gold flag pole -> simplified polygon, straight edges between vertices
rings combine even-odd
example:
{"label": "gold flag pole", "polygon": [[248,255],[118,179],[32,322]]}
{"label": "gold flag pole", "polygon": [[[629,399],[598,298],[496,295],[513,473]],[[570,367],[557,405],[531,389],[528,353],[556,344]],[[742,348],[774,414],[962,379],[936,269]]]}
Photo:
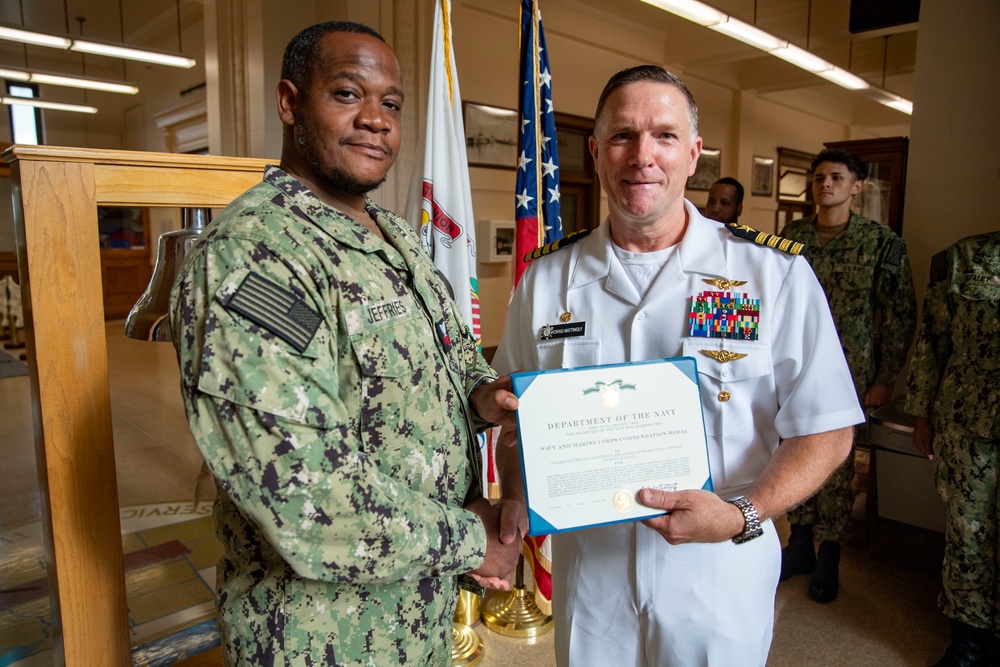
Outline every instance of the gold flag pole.
{"label": "gold flag pole", "polygon": [[532,596],[524,587],[524,558],[522,554],[518,562],[515,585],[509,593],[498,591],[489,596],[483,604],[482,616],[484,623],[489,629],[506,636],[522,638],[533,638],[552,630],[554,626],[553,617],[545,614],[539,609]]}
{"label": "gold flag pole", "polygon": [[479,623],[480,619],[481,596],[462,587],[459,591],[459,597],[453,621],[453,628],[452,632],[453,644],[451,656],[451,667],[472,667],[482,660],[485,650],[482,639],[473,627]]}

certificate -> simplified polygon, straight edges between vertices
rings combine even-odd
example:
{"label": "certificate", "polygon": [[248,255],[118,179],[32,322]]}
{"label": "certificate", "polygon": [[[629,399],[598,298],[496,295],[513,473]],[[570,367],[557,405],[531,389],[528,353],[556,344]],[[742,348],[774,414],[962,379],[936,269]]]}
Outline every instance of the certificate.
{"label": "certificate", "polygon": [[712,489],[696,361],[689,357],[600,366],[512,374],[514,392],[519,398],[517,417],[524,483],[530,520],[529,535],[547,534],[652,517],[665,512],[640,505],[635,497],[639,489],[648,487],[666,490]]}

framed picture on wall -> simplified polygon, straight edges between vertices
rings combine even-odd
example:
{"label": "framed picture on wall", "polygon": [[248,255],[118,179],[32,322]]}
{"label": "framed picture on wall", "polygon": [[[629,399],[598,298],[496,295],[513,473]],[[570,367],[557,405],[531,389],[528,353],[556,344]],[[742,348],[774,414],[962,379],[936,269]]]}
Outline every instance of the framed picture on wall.
{"label": "framed picture on wall", "polygon": [[687,190],[709,190],[712,184],[719,179],[721,171],[721,149],[716,149],[703,147],[701,154],[698,159],[696,170],[694,174],[687,180]]}
{"label": "framed picture on wall", "polygon": [[518,116],[515,110],[495,107],[471,102],[463,102],[463,117],[467,148],[468,164],[472,166],[512,169],[517,169]]}
{"label": "framed picture on wall", "polygon": [[755,196],[765,196],[770,197],[773,193],[773,172],[775,159],[767,157],[753,156],[752,170],[751,175],[751,193]]}
{"label": "framed picture on wall", "polygon": [[479,220],[477,234],[478,255],[480,262],[495,263],[510,261],[513,255],[515,239],[515,222],[504,220]]}

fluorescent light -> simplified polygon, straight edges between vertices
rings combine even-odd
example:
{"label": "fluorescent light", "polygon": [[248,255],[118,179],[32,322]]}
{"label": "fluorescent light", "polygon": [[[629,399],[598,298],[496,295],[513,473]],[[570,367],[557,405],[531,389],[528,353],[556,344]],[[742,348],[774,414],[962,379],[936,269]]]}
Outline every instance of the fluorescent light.
{"label": "fluorescent light", "polygon": [[913,103],[896,95],[872,86],[865,80],[767,32],[748,24],[695,0],[642,0],[649,4],[755,47],[849,90],[863,91],[875,101],[907,114],[912,114]]}
{"label": "fluorescent light", "polygon": [[868,83],[859,77],[849,72],[838,67],[833,67],[832,69],[816,72],[817,75],[849,90],[865,90],[871,87]]}
{"label": "fluorescent light", "polygon": [[33,73],[29,75],[31,82],[70,87],[134,95],[140,91],[135,85],[110,81],[41,73]]}
{"label": "fluorescent light", "polygon": [[184,68],[190,68],[197,64],[195,60],[179,55],[144,49],[133,48],[91,40],[77,39],[64,35],[54,35],[29,31],[5,24],[0,24],[0,39],[60,49],[69,49],[75,51]]}
{"label": "fluorescent light", "polygon": [[833,68],[832,64],[816,56],[809,52],[789,43],[787,46],[773,50],[768,52],[772,55],[812,73],[816,73]]}
{"label": "fluorescent light", "polygon": [[0,103],[8,105],[22,105],[46,109],[70,111],[83,113],[96,114],[98,110],[96,107],[80,105],[51,102],[44,101],[36,98],[25,98],[4,96],[0,98]]}
{"label": "fluorescent light", "polygon": [[34,72],[10,69],[0,69],[0,78],[46,84],[134,95],[139,92],[138,88],[131,83],[85,77],[80,77],[48,72]]}
{"label": "fluorescent light", "polygon": [[695,0],[641,0],[644,2],[703,26],[710,26],[724,21],[728,18],[726,14],[711,7]]}
{"label": "fluorescent light", "polygon": [[912,115],[913,109],[913,102],[904,98],[900,98],[896,100],[882,101],[884,105],[899,111],[908,115]]}
{"label": "fluorescent light", "polygon": [[195,60],[181,56],[146,50],[135,49],[127,47],[82,40],[73,40],[70,49],[74,51],[140,61],[185,68],[190,68],[197,64]]}
{"label": "fluorescent light", "polygon": [[55,48],[66,49],[70,48],[71,40],[67,37],[59,36],[33,32],[7,26],[0,26],[0,39],[17,42]]}
{"label": "fluorescent light", "polygon": [[0,69],[0,78],[22,81],[29,81],[29,73],[20,71],[4,69]]}
{"label": "fluorescent light", "polygon": [[730,17],[727,21],[708,26],[712,30],[719,32],[749,45],[765,51],[770,51],[789,45],[786,41],[779,39],[768,33],[742,21]]}

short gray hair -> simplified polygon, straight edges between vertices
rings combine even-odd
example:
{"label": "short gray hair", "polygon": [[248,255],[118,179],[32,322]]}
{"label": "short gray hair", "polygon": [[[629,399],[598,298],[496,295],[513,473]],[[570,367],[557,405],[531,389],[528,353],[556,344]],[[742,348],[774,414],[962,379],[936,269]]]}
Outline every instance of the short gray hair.
{"label": "short gray hair", "polygon": [[693,96],[683,81],[673,74],[658,66],[647,64],[624,69],[612,76],[605,86],[600,96],[595,114],[595,125],[599,122],[607,99],[612,92],[629,84],[644,81],[653,81],[673,86],[683,94],[688,104],[689,118],[692,130],[692,138],[698,136],[698,108]]}

